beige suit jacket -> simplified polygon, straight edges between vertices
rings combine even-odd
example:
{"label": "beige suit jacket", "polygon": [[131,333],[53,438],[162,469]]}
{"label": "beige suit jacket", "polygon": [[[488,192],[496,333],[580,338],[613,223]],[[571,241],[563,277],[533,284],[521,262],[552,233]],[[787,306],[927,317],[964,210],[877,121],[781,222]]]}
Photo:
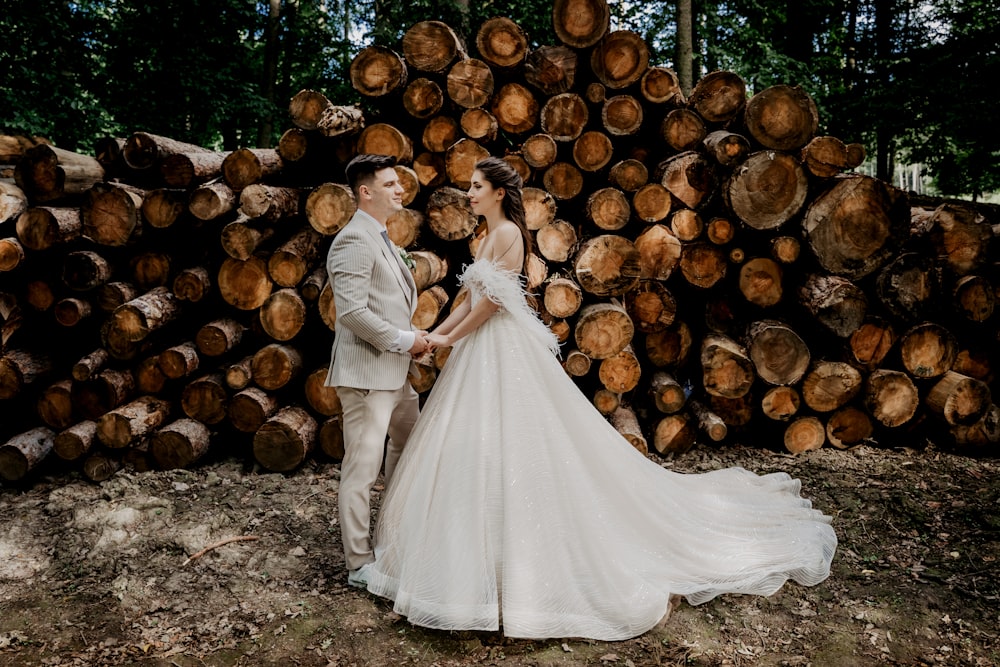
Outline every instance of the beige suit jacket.
{"label": "beige suit jacket", "polygon": [[416,288],[411,274],[397,253],[389,249],[380,234],[383,228],[374,218],[359,210],[333,240],[328,253],[326,265],[335,301],[336,315],[331,361],[325,385],[377,390],[394,390],[400,388],[406,380],[411,361],[409,354],[389,351],[401,330],[412,330],[411,319],[417,304]]}

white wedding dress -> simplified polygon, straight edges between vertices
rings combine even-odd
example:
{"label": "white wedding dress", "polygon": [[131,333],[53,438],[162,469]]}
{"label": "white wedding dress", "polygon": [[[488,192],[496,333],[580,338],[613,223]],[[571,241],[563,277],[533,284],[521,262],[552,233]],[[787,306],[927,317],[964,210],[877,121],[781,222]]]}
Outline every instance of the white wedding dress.
{"label": "white wedding dress", "polygon": [[395,600],[394,610],[416,625],[448,630],[502,630],[506,636],[526,638],[584,637],[611,641],[634,637],[650,629],[662,618],[674,593],[697,605],[723,593],[774,594],[789,578],[809,586],[826,579],[838,541],[827,517],[799,496],[800,482],[781,472],[760,476],[738,467],[701,474],[681,474],[664,469],[637,452],[591,404],[565,372],[553,352],[559,344],[526,303],[517,276],[481,259],[466,267],[461,279],[474,299],[489,298],[502,306],[489,320],[456,344],[435,384],[384,495],[375,534],[376,561],[367,586],[370,592]]}

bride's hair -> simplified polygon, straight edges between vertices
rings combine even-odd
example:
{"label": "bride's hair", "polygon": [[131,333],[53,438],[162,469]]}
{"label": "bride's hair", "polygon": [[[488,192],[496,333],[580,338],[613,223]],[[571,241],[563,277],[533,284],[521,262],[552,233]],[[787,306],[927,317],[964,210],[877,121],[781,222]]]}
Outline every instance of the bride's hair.
{"label": "bride's hair", "polygon": [[515,169],[506,161],[501,158],[491,156],[477,162],[474,169],[480,171],[483,177],[487,181],[495,188],[502,188],[506,191],[502,203],[504,213],[519,229],[524,242],[524,258],[526,267],[528,257],[533,251],[533,244],[531,235],[527,228],[525,211],[523,201],[523,182],[521,177]]}

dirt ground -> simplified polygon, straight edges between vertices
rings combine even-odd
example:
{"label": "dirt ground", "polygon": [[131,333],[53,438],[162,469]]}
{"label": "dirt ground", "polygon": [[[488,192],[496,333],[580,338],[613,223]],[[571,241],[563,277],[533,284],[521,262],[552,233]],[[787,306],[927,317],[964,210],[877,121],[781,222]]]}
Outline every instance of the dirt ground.
{"label": "dirt ground", "polygon": [[[840,544],[830,579],[813,589],[790,584],[769,598],[729,595],[696,607],[683,604],[664,626],[633,640],[611,643],[565,639],[546,641],[509,640],[498,633],[450,633],[416,628],[392,613],[390,603],[348,586],[340,548],[336,506],[339,470],[336,462],[317,460],[290,474],[271,474],[231,455],[204,462],[194,469],[140,473],[120,472],[102,485],[90,483],[68,470],[37,475],[30,485],[0,488],[0,665],[286,666],[419,665],[457,666],[654,665],[1000,665],[998,584],[1000,478],[997,459],[956,456],[928,445],[916,449],[861,446],[848,451],[824,449],[797,457],[761,448],[700,446],[675,460],[650,457],[664,467],[693,473],[737,464],[758,472],[785,470],[802,479],[806,496],[833,517]],[[186,563],[190,556],[224,539],[242,536],[253,538],[226,544]]]}

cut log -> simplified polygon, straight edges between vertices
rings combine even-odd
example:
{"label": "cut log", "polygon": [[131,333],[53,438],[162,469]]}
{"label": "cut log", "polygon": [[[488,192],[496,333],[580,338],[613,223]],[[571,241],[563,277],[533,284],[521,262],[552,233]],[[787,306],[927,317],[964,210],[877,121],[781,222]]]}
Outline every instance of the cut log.
{"label": "cut log", "polygon": [[496,118],[501,129],[512,134],[525,134],[537,126],[539,113],[539,103],[529,89],[517,82],[509,82],[501,87],[494,96],[491,102],[490,111]]}
{"label": "cut log", "polygon": [[82,234],[97,244],[111,246],[123,246],[134,241],[141,231],[140,214],[143,198],[145,193],[131,186],[101,182],[96,183],[86,191],[81,208]]}
{"label": "cut log", "polygon": [[800,86],[774,85],[754,94],[747,103],[744,120],[749,133],[755,141],[765,148],[783,151],[799,150],[813,139],[818,128],[819,118],[818,110],[812,98]]}
{"label": "cut log", "polygon": [[603,35],[591,51],[590,58],[591,70],[600,82],[608,88],[615,90],[624,88],[637,82],[649,67],[649,48],[641,36],[631,30],[616,30]]}
{"label": "cut log", "polygon": [[870,371],[880,367],[887,354],[896,342],[896,334],[891,324],[882,318],[871,317],[866,319],[850,337],[848,342],[849,354],[853,362],[863,370]]}
{"label": "cut log", "polygon": [[257,251],[262,249],[275,236],[276,230],[273,226],[253,224],[249,219],[241,215],[238,219],[225,225],[222,230],[219,238],[221,246],[228,256],[236,260],[243,261],[250,259]]}
{"label": "cut log", "polygon": [[699,427],[713,442],[720,442],[726,438],[728,434],[728,427],[725,422],[705,405],[699,401],[693,400],[688,404],[694,417],[697,421]]}
{"label": "cut log", "polygon": [[682,245],[679,239],[671,232],[669,228],[661,224],[655,224],[646,228],[635,240],[634,244],[639,253],[640,272],[639,277],[643,279],[667,280],[681,261]]}
{"label": "cut log", "polygon": [[799,291],[800,300],[812,316],[822,325],[839,337],[846,338],[856,331],[864,320],[867,309],[867,297],[864,291],[845,278],[821,274],[812,274],[806,278]]}
{"label": "cut log", "polygon": [[107,452],[98,452],[94,451],[89,453],[81,464],[81,473],[90,481],[96,483],[101,483],[109,479],[122,468],[122,458]]}
{"label": "cut log", "polygon": [[452,116],[442,115],[430,119],[425,127],[421,137],[422,144],[426,150],[436,153],[443,153],[452,145],[461,138],[461,124]]}
{"label": "cut log", "polygon": [[318,426],[314,418],[303,409],[296,406],[288,406],[280,410],[266,421],[256,432],[253,439],[253,450],[255,459],[266,469],[276,472],[286,472],[297,468],[314,448]]}
{"label": "cut log", "polygon": [[639,131],[643,121],[643,108],[639,100],[631,95],[616,95],[604,101],[601,112],[602,127],[610,135],[618,137],[635,135]]}
{"label": "cut log", "polygon": [[959,278],[953,289],[953,303],[956,311],[966,320],[979,323],[985,322],[992,316],[995,306],[996,292],[989,280],[982,276],[968,275]]}
{"label": "cut log", "polygon": [[112,276],[113,268],[106,258],[95,252],[87,250],[78,250],[67,253],[63,261],[62,273],[61,277],[63,284],[70,289],[80,292],[90,291],[106,283]]}
{"label": "cut log", "polygon": [[528,46],[527,36],[522,28],[509,18],[501,17],[494,17],[485,21],[480,25],[476,37],[476,44],[478,52],[485,61],[493,66],[501,68],[512,68],[521,65],[527,56]]}
{"label": "cut log", "polygon": [[863,379],[859,371],[845,362],[822,360],[815,362],[802,380],[801,395],[806,405],[816,412],[831,412],[843,406],[853,399],[861,390]]}
{"label": "cut log", "polygon": [[353,58],[349,68],[349,75],[352,86],[363,96],[375,98],[380,97],[401,89],[406,83],[408,76],[407,66],[402,57],[394,51],[382,46],[373,45],[364,48]]}
{"label": "cut log", "polygon": [[798,238],[791,236],[777,236],[771,240],[771,257],[781,264],[793,264],[799,257],[801,249],[801,243]]}
{"label": "cut log", "polygon": [[97,183],[105,178],[105,170],[95,158],[54,147],[46,144],[38,144],[26,150],[15,166],[14,175],[16,184],[34,205],[58,200],[70,196],[83,194]]}
{"label": "cut log", "polygon": [[265,422],[278,411],[280,404],[276,397],[256,387],[247,387],[234,395],[228,404],[227,409],[228,418],[233,427],[244,433],[256,433]]}
{"label": "cut log", "polygon": [[307,311],[305,303],[297,291],[288,287],[271,293],[260,307],[259,312],[259,319],[265,333],[274,340],[284,342],[292,339],[300,332],[305,324]]}
{"label": "cut log", "polygon": [[82,219],[80,209],[74,208],[32,207],[26,209],[16,217],[16,232],[18,239],[25,248],[35,251],[41,251],[56,245],[67,243],[79,237],[82,233]]}
{"label": "cut log", "polygon": [[806,416],[795,419],[786,427],[783,440],[785,448],[793,454],[800,454],[821,448],[826,441],[826,432],[823,424],[816,416]]}
{"label": "cut log", "polygon": [[115,309],[108,322],[116,333],[123,336],[128,341],[141,341],[154,331],[163,327],[181,315],[181,303],[167,287],[157,287],[131,300]]}
{"label": "cut log", "polygon": [[199,368],[200,362],[197,348],[194,342],[188,341],[170,347],[162,351],[158,357],[159,368],[166,378],[177,379],[191,375]]}
{"label": "cut log", "polygon": [[969,426],[981,420],[992,404],[990,388],[985,382],[948,370],[931,388],[924,400],[925,405],[935,414],[941,416],[951,426]]}
{"label": "cut log", "polygon": [[186,468],[203,456],[208,451],[210,444],[210,433],[207,426],[193,419],[182,418],[175,421],[163,427],[151,437],[149,449],[158,467],[165,470],[180,468]]}
{"label": "cut log", "polygon": [[598,379],[606,389],[620,394],[630,392],[637,387],[642,373],[640,363],[631,346],[627,345],[624,349],[614,355],[601,360],[598,370]]}
{"label": "cut log", "polygon": [[856,280],[872,273],[882,266],[896,251],[900,241],[908,230],[909,208],[896,190],[892,190],[883,182],[860,174],[838,178],[834,186],[814,199],[807,208],[802,224],[806,239],[821,266],[828,272]]}
{"label": "cut log", "polygon": [[582,305],[583,299],[582,289],[573,281],[567,278],[555,277],[549,280],[545,287],[543,299],[546,311],[557,318],[567,318],[577,313]]}
{"label": "cut log", "polygon": [[750,423],[754,414],[755,401],[751,391],[742,396],[734,398],[712,395],[708,396],[710,409],[716,414],[730,427],[736,428],[746,426]]}
{"label": "cut log", "polygon": [[290,238],[275,249],[268,259],[268,272],[275,284],[285,288],[297,286],[318,262],[323,236],[310,227],[304,226],[295,231]]}
{"label": "cut log", "polygon": [[53,451],[60,458],[67,461],[74,461],[79,459],[90,451],[97,439],[97,422],[90,420],[85,420],[68,427],[55,435],[53,439]]}
{"label": "cut log", "polygon": [[568,260],[576,246],[577,242],[576,230],[567,222],[563,220],[555,220],[541,227],[536,233],[536,247],[542,257],[551,262],[561,263]]}
{"label": "cut log", "polygon": [[647,167],[639,160],[628,158],[613,165],[609,171],[608,178],[609,182],[622,190],[626,192],[637,192],[640,188],[648,183],[649,175]]}
{"label": "cut log", "polygon": [[76,298],[64,298],[57,302],[54,307],[53,312],[56,322],[65,327],[71,327],[76,326],[83,320],[90,316],[92,312],[92,308],[90,302]]}
{"label": "cut log", "polygon": [[870,373],[865,382],[863,400],[866,409],[878,423],[890,428],[899,427],[912,419],[919,405],[919,396],[916,386],[906,373],[889,369],[877,369]]}
{"label": "cut log", "polygon": [[145,132],[134,132],[127,140],[122,150],[122,156],[126,164],[133,169],[140,170],[150,169],[171,155],[189,153],[208,153],[212,151],[200,146]]}
{"label": "cut log", "polygon": [[146,291],[158,287],[163,287],[169,284],[169,278],[171,274],[171,256],[165,253],[150,251],[136,253],[130,258],[128,264],[131,271],[132,281],[139,290]]}
{"label": "cut log", "polygon": [[294,378],[300,375],[303,369],[303,358],[301,352],[295,348],[277,343],[264,346],[254,354],[251,367],[252,380],[261,388],[268,391],[273,391],[284,387]]}
{"label": "cut log", "polygon": [[772,259],[763,257],[750,259],[741,267],[739,279],[739,290],[749,302],[761,307],[767,307],[774,306],[781,302],[783,293],[782,286],[782,272],[780,266]]}
{"label": "cut log", "polygon": [[43,423],[52,428],[58,430],[64,429],[76,422],[77,418],[71,394],[73,383],[70,379],[62,379],[50,385],[41,391],[36,402],[36,411]]}
{"label": "cut log", "polygon": [[591,359],[602,360],[618,354],[631,342],[634,334],[634,326],[625,309],[616,303],[594,303],[581,309],[575,325],[574,336],[577,348]]}
{"label": "cut log", "polygon": [[416,309],[410,321],[416,330],[431,330],[438,320],[449,299],[447,292],[440,285],[434,285],[419,293]]}
{"label": "cut log", "polygon": [[570,90],[574,84],[578,59],[577,52],[573,49],[560,45],[548,45],[542,46],[528,54],[525,60],[524,71],[523,75],[526,82],[535,87],[546,96],[552,96],[564,93]]}
{"label": "cut log", "polygon": [[583,172],[596,172],[604,168],[611,161],[613,154],[613,146],[610,138],[604,132],[594,130],[584,132],[574,141],[572,151],[574,162]]}
{"label": "cut log", "polygon": [[808,181],[804,171],[796,159],[787,153],[771,151],[761,151],[752,154],[735,169],[723,188],[723,194],[730,209],[751,228],[759,230],[776,229],[796,215],[801,209],[806,200],[808,192]]}
{"label": "cut log", "polygon": [[901,361],[907,372],[915,378],[924,379],[942,376],[950,369],[956,360],[959,349],[957,339],[947,328],[935,322],[923,322],[909,329],[900,336],[899,344]]}
{"label": "cut log", "polygon": [[55,432],[45,427],[37,427],[16,435],[7,440],[0,448],[0,477],[8,481],[17,481],[25,478],[29,472],[39,464],[52,450]]}
{"label": "cut log", "polygon": [[54,370],[54,364],[48,355],[34,350],[8,349],[0,358],[0,400],[12,398],[18,395],[27,388],[44,379]]}
{"label": "cut log", "polygon": [[870,416],[862,410],[856,407],[848,405],[838,409],[831,414],[826,423],[826,436],[831,445],[839,449],[846,449],[862,443],[872,437],[874,427]]}
{"label": "cut log", "polygon": [[649,393],[655,407],[662,413],[671,414],[678,412],[683,408],[687,400],[687,394],[682,386],[674,376],[662,371],[657,371],[652,377],[649,384]]}
{"label": "cut log", "polygon": [[237,203],[236,193],[224,182],[210,182],[197,187],[190,194],[188,201],[188,209],[190,213],[200,220],[206,221],[218,219],[236,209]]}
{"label": "cut log", "polygon": [[607,231],[616,231],[622,229],[629,221],[631,217],[631,208],[627,199],[622,191],[612,187],[606,187],[597,190],[590,194],[585,205],[585,212],[588,218],[597,228]]}
{"label": "cut log", "polygon": [[228,393],[224,383],[224,376],[220,373],[211,373],[194,380],[182,389],[180,402],[181,408],[186,416],[205,424],[216,424],[222,422],[227,416]]}
{"label": "cut log", "polygon": [[289,118],[295,127],[304,130],[316,130],[323,113],[332,104],[323,93],[309,89],[304,89],[293,95],[289,103]]}
{"label": "cut log", "polygon": [[297,188],[269,186],[257,183],[246,185],[241,192],[239,198],[239,211],[251,218],[258,218],[270,222],[275,222],[298,214],[300,210],[301,190]]}
{"label": "cut log", "polygon": [[271,292],[273,283],[264,260],[257,256],[253,256],[245,261],[241,261],[228,257],[221,264],[217,279],[219,291],[224,301],[235,308],[242,310],[253,310],[258,308],[264,303]]}
{"label": "cut log", "polygon": [[224,152],[204,151],[175,153],[165,157],[160,163],[160,172],[167,187],[184,189],[199,185],[220,176],[223,162],[228,154]]}
{"label": "cut log", "polygon": [[776,385],[792,385],[798,383],[808,369],[811,358],[810,351],[805,341],[788,325],[777,320],[765,319],[753,322],[748,326],[745,338],[745,345],[758,377],[769,384]]}
{"label": "cut log", "polygon": [[488,64],[482,60],[471,58],[466,58],[455,63],[448,72],[446,85],[449,98],[461,107],[468,109],[473,109],[484,106],[494,92],[494,80],[493,73]]}
{"label": "cut log", "polygon": [[402,95],[403,107],[410,116],[421,120],[429,118],[437,114],[441,111],[444,101],[444,92],[438,83],[424,77],[419,77],[409,82]]}
{"label": "cut log", "polygon": [[427,222],[432,232],[438,237],[447,241],[458,240],[468,238],[476,227],[478,220],[469,207],[467,194],[456,188],[446,186],[437,189],[429,196],[426,208]]}
{"label": "cut log", "polygon": [[235,348],[241,341],[246,329],[244,325],[234,319],[225,317],[207,323],[200,328],[195,337],[195,343],[199,352],[204,356],[215,357],[222,356]]}
{"label": "cut log", "polygon": [[702,338],[700,358],[703,387],[708,394],[728,398],[739,398],[749,391],[755,377],[753,364],[744,348],[731,338],[718,334],[707,334]]}
{"label": "cut log", "polygon": [[636,218],[647,223],[654,223],[665,220],[671,209],[671,197],[669,191],[658,183],[648,183],[639,187],[633,197],[633,210]]}
{"label": "cut log", "polygon": [[73,405],[77,412],[85,419],[97,420],[106,413],[130,400],[135,391],[135,379],[130,369],[118,369],[106,368],[86,382],[74,382],[71,387],[70,394]]}
{"label": "cut log", "polygon": [[776,386],[768,389],[761,401],[761,408],[764,415],[772,420],[786,422],[798,413],[801,401],[799,393],[794,387],[786,386]]}
{"label": "cut log", "polygon": [[557,161],[543,172],[543,186],[558,200],[569,200],[580,194],[583,189],[583,175],[579,168],[567,162]]}
{"label": "cut log", "polygon": [[579,350],[575,349],[569,351],[565,354],[565,358],[562,364],[567,374],[573,377],[582,377],[588,374],[592,366],[592,360],[585,354]]}
{"label": "cut log", "polygon": [[579,49],[590,47],[597,43],[608,30],[610,19],[609,5],[603,0],[555,0],[552,12],[553,28],[558,39],[565,45]]}
{"label": "cut log", "polygon": [[159,366],[159,354],[143,358],[134,368],[134,375],[137,392],[143,394],[149,394],[153,395],[161,392],[166,383],[167,379],[163,373]]}
{"label": "cut log", "polygon": [[665,456],[671,455],[676,456],[686,453],[695,445],[697,437],[697,428],[695,420],[687,413],[668,414],[658,421],[654,431],[653,444],[656,451]]}
{"label": "cut log", "polygon": [[638,283],[641,274],[640,255],[635,245],[626,237],[615,235],[598,235],[582,243],[579,251],[574,259],[574,272],[577,282],[586,292],[600,297],[619,296],[633,289]]}
{"label": "cut log", "polygon": [[581,134],[588,121],[589,114],[586,102],[578,95],[574,93],[563,93],[549,98],[542,108],[540,115],[540,126],[543,133],[557,142],[568,142],[576,140]]}
{"label": "cut log", "polygon": [[211,291],[211,278],[206,267],[190,267],[181,270],[173,279],[172,290],[179,300],[196,303],[204,299]]}
{"label": "cut log", "polygon": [[836,137],[828,136],[817,136],[812,139],[802,148],[801,161],[809,172],[820,178],[828,178],[857,167],[864,162],[865,150],[862,144],[853,143],[848,145]]}
{"label": "cut log", "polygon": [[706,205],[716,190],[716,175],[714,167],[705,156],[695,151],[687,151],[670,157],[660,163],[657,170],[660,175],[659,182],[681,202],[689,208],[697,210]]}
{"label": "cut log", "polygon": [[419,70],[429,72],[443,72],[456,58],[461,60],[467,57],[462,43],[457,34],[446,24],[440,21],[422,21],[413,25],[404,33],[402,41],[403,58],[408,65]]}
{"label": "cut log", "polygon": [[[347,137],[355,135],[363,129],[365,122],[362,110],[355,106],[346,106],[329,104],[323,111],[317,124],[317,129],[322,137]],[[283,157],[280,151],[278,156]]]}
{"label": "cut log", "polygon": [[412,251],[410,255],[414,264],[412,271],[413,276],[418,292],[443,281],[448,276],[449,265],[446,258],[430,251]]}
{"label": "cut log", "polygon": [[595,390],[592,402],[595,408],[603,415],[608,416],[618,409],[621,404],[621,397],[618,393],[605,388]]}
{"label": "cut log", "polygon": [[930,237],[937,251],[937,255],[943,259],[946,266],[957,275],[962,276],[976,271],[987,260],[990,241],[994,237],[992,225],[986,223],[984,216],[971,206],[952,203],[945,203],[936,208],[928,221],[931,227]]}
{"label": "cut log", "polygon": [[252,369],[253,355],[250,355],[240,360],[229,365],[226,369],[226,383],[232,390],[239,391],[247,388],[252,380]]}
{"label": "cut log", "polygon": [[105,446],[115,449],[121,449],[144,437],[165,422],[170,412],[170,402],[151,396],[144,396],[111,410],[96,420],[98,438]]}
{"label": "cut log", "polygon": [[671,217],[670,224],[670,228],[674,235],[682,242],[689,242],[697,240],[701,236],[704,229],[704,223],[701,217],[694,211],[690,209],[678,209]]}
{"label": "cut log", "polygon": [[640,80],[640,90],[644,99],[653,104],[661,104],[673,101],[674,103],[683,104],[684,100],[678,77],[674,71],[668,68],[660,66],[654,66],[647,69],[643,74]]}
{"label": "cut log", "polygon": [[[434,188],[443,185],[446,180],[446,172],[443,154],[428,152],[423,152],[414,159],[413,165],[413,169],[416,174],[421,185],[426,188]],[[446,150],[447,146],[441,149]],[[493,118],[491,113],[489,118]]]}
{"label": "cut log", "polygon": [[660,131],[662,137],[673,150],[678,152],[696,150],[705,139],[707,134],[705,123],[696,112],[689,109],[681,108],[672,110],[667,114],[661,124]]}
{"label": "cut log", "polygon": [[678,265],[685,280],[691,285],[702,288],[711,288],[725,277],[728,267],[727,259],[724,252],[718,247],[706,242],[696,242],[682,245],[680,259]]}
{"label": "cut log", "polygon": [[744,160],[750,152],[750,146],[748,141],[744,136],[723,130],[717,130],[705,135],[703,142],[704,147],[713,158],[721,165],[729,167],[735,166]]}
{"label": "cut log", "polygon": [[413,389],[419,394],[425,394],[430,391],[436,381],[437,371],[433,365],[423,364],[416,364],[414,367],[416,372],[411,371],[407,377]]}
{"label": "cut log", "polygon": [[328,373],[328,368],[324,366],[315,370],[306,377],[304,384],[304,393],[309,406],[318,414],[327,417],[339,414],[343,411],[342,404],[335,387],[326,385],[325,381]]}
{"label": "cut log", "polygon": [[463,190],[468,190],[471,184],[471,180],[475,166],[478,162],[489,156],[489,152],[476,142],[470,139],[462,138],[451,145],[445,152],[445,167],[448,178],[454,185]]}
{"label": "cut log", "polygon": [[103,348],[98,348],[80,359],[73,365],[71,373],[74,380],[79,381],[85,381],[102,369],[108,361],[110,357],[109,353]]}
{"label": "cut log", "polygon": [[978,421],[970,425],[961,425],[953,426],[950,432],[957,445],[970,448],[975,451],[984,453],[995,451],[996,445],[1000,440],[1000,407],[994,404],[989,407],[984,416]]}
{"label": "cut log", "polygon": [[347,224],[355,212],[357,208],[353,193],[347,186],[336,183],[325,183],[312,190],[307,197],[304,209],[306,217],[311,227],[321,234],[328,236],[334,235]]}
{"label": "cut log", "polygon": [[736,227],[729,219],[720,217],[715,217],[709,220],[706,226],[705,233],[706,238],[712,243],[716,245],[724,245],[729,243],[734,239],[736,231]]}
{"label": "cut log", "polygon": [[672,368],[681,366],[686,362],[692,345],[692,337],[690,329],[687,324],[682,321],[676,321],[671,326],[661,331],[655,332],[647,335],[645,340],[647,357],[654,366],[662,368],[668,367]]}
{"label": "cut log", "polygon": [[625,297],[626,308],[636,328],[641,332],[646,334],[664,330],[673,323],[677,312],[677,301],[660,280],[641,280],[636,288],[627,293]]}
{"label": "cut log", "polygon": [[188,190],[183,189],[160,188],[149,191],[143,199],[141,207],[142,216],[151,227],[158,229],[163,229],[171,226],[188,210],[189,202]]}
{"label": "cut log", "polygon": [[648,453],[648,446],[645,438],[642,433],[638,418],[634,410],[629,407],[621,404],[617,409],[612,412],[610,416],[610,421],[619,434],[644,456]]}
{"label": "cut log", "polygon": [[709,124],[724,124],[736,118],[745,108],[747,99],[746,94],[746,84],[742,77],[732,72],[726,71],[716,71],[710,73],[698,80],[688,99],[688,106],[695,111]]}
{"label": "cut log", "polygon": [[223,180],[234,192],[238,192],[250,185],[279,174],[283,167],[283,163],[276,149],[264,148],[241,148],[228,154],[224,159],[221,170]]}
{"label": "cut log", "polygon": [[337,461],[342,460],[345,454],[343,435],[342,419],[341,415],[335,415],[324,421],[319,427],[317,438],[320,450],[329,457]]}

